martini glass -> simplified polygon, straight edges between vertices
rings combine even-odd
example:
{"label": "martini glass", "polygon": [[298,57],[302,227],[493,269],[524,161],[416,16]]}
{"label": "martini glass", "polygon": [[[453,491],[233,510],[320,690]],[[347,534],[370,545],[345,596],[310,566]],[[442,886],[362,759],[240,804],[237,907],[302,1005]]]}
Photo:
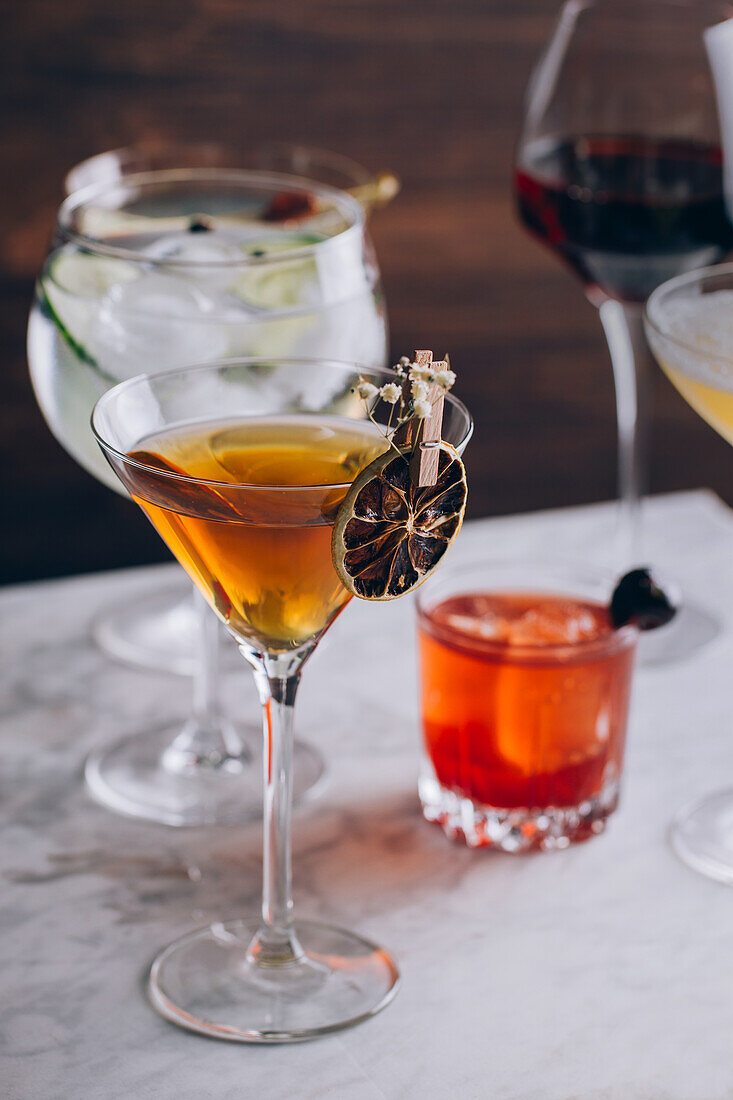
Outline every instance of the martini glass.
{"label": "martini glass", "polygon": [[[647,305],[645,320],[647,338],[658,362],[683,397],[724,439],[733,445],[733,263],[684,274],[663,284],[651,296]],[[720,881],[733,884],[733,789],[729,788],[706,796],[680,810],[671,824],[671,842],[678,856],[694,870]]]}
{"label": "martini glass", "polygon": [[[95,406],[93,429],[110,465],[226,625],[253,670],[263,709],[265,767],[263,896],[261,917],[220,922],[182,937],[157,956],[150,973],[149,992],[154,1007],[168,1019],[190,1030],[235,1041],[285,1042],[306,1039],[355,1024],[383,1008],[395,994],[399,974],[391,955],[362,937],[326,924],[292,921],[290,838],[293,708],[303,668],[323,634],[349,600],[331,561],[331,533],[341,501],[360,469],[387,447],[384,436],[369,419],[354,389],[359,377],[378,386],[397,377],[391,372],[362,370],[347,363],[243,360],[131,379],[109,391]],[[471,420],[464,406],[450,395],[446,399],[443,434],[460,452],[471,434]]]}
{"label": "martini glass", "polygon": [[[59,209],[55,238],[39,279],[29,322],[28,349],[31,377],[40,407],[59,442],[89,473],[118,491],[124,491],[102,457],[90,431],[89,418],[96,399],[116,382],[139,373],[244,354],[347,357],[378,367],[386,363],[387,331],[378,271],[361,204],[341,191],[284,175],[206,168],[137,173],[75,191]],[[258,815],[260,798],[257,741],[223,715],[216,704],[218,626],[200,606],[201,628],[192,713],[188,719],[145,730],[94,753],[86,764],[86,780],[96,799],[117,812],[179,826],[235,822]],[[323,772],[321,758],[308,746],[296,746],[296,794],[310,790]],[[147,623],[171,606],[167,586],[146,596]],[[140,606],[131,602],[122,615],[130,626],[128,653],[139,638]],[[179,613],[174,623],[183,637],[188,619]],[[166,618],[156,636],[166,637]]]}

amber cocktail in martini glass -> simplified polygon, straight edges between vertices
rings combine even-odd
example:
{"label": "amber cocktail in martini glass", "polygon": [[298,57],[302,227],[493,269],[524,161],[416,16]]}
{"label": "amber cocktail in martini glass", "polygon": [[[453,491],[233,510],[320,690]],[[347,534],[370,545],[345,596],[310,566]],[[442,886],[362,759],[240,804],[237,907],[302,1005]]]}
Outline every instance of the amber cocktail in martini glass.
{"label": "amber cocktail in martini glass", "polygon": [[[317,922],[293,922],[290,880],[290,824],[293,707],[302,669],[321,636],[350,599],[332,560],[332,529],[352,483],[389,446],[376,414],[358,392],[387,385],[395,375],[334,362],[240,360],[131,379],[107,392],[96,407],[92,426],[108,461],[230,631],[254,671],[264,713],[264,857],[262,917],[219,923],[189,934],[163,951],[152,967],[149,989],[154,1006],[166,1017],[192,1030],[232,1040],[281,1042],[309,1038],[354,1024],[383,1008],[394,995],[398,979],[396,964],[384,950],[354,934]],[[460,451],[470,437],[471,420],[462,403],[446,396],[442,439]]]}

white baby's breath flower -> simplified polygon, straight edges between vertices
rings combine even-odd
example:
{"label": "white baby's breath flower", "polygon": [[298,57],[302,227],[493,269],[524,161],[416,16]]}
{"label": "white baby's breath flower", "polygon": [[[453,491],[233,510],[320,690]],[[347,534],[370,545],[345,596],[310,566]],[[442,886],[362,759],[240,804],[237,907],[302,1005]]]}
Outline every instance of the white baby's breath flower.
{"label": "white baby's breath flower", "polygon": [[427,400],[429,396],[429,388],[426,382],[422,381],[413,381],[411,385],[411,394],[414,400]]}
{"label": "white baby's breath flower", "polygon": [[361,381],[357,387],[357,392],[360,397],[364,399],[370,399],[375,397],[379,392],[378,387],[367,381]]}
{"label": "white baby's breath flower", "polygon": [[409,379],[414,382],[419,381],[429,383],[433,383],[435,376],[433,370],[429,367],[419,366],[415,364],[412,364],[409,371]]}
{"label": "white baby's breath flower", "polygon": [[456,378],[456,373],[449,369],[444,369],[436,373],[435,378],[435,382],[445,390],[449,390],[455,382]]}
{"label": "white baby's breath flower", "polygon": [[401,394],[401,388],[397,383],[391,382],[393,383],[387,383],[380,388],[379,393],[384,401],[390,404],[395,404],[399,401]]}
{"label": "white baby's breath flower", "polygon": [[413,407],[414,414],[417,419],[423,419],[430,415],[431,409],[430,401],[423,399],[414,400]]}
{"label": "white baby's breath flower", "polygon": [[399,366],[406,370],[411,365],[409,357],[405,356],[402,356],[399,361]]}

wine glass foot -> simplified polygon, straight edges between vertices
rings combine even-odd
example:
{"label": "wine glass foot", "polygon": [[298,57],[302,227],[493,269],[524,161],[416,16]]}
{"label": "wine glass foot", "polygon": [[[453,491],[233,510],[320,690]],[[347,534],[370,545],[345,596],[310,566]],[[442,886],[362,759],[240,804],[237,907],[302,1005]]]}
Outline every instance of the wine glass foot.
{"label": "wine glass foot", "polygon": [[682,602],[677,614],[667,626],[640,634],[637,652],[637,663],[643,667],[663,666],[686,660],[715,639],[722,632],[723,626],[721,620],[707,609],[693,603]]}
{"label": "wine glass foot", "polygon": [[249,949],[260,924],[258,919],[217,923],[186,935],[163,950],[153,963],[147,991],[154,1008],[164,1017],[179,1026],[204,1035],[236,1042],[283,1043],[303,1041],[353,1026],[376,1014],[392,1000],[398,988],[399,974],[395,961],[386,951],[362,937],[330,925],[313,922],[297,922],[295,931],[305,954],[296,961],[280,965],[261,965],[252,960]]}
{"label": "wine glass foot", "polygon": [[[192,598],[192,584],[182,575],[180,581],[102,610],[92,624],[92,636],[101,650],[115,660],[135,668],[173,673],[184,676],[193,676],[197,662],[200,658],[199,639],[200,622]],[[241,667],[241,662],[235,646],[221,646],[221,659],[225,667]]]}
{"label": "wine glass foot", "polygon": [[[128,816],[173,826],[232,825],[260,819],[262,815],[262,737],[258,729],[242,735],[244,750],[240,758],[228,756],[214,762],[185,759],[174,748],[182,727],[170,724],[126,738],[90,753],[85,765],[86,784],[95,800],[115,812]],[[312,746],[296,740],[294,747],[294,801],[298,801],[315,794],[324,773],[324,764],[320,755]]]}
{"label": "wine glass foot", "polygon": [[670,827],[670,839],[672,847],[676,854],[687,866],[703,875],[729,885],[733,885],[733,789],[727,789],[706,796],[682,808],[676,815]]}

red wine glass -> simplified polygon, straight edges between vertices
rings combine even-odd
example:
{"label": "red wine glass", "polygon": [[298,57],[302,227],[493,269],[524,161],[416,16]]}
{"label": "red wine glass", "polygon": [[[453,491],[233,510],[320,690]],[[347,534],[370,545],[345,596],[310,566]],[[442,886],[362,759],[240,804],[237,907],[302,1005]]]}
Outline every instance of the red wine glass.
{"label": "red wine glass", "polygon": [[[567,0],[531,78],[526,99],[525,117],[517,149],[514,184],[519,217],[528,230],[563,260],[582,284],[589,300],[598,308],[613,366],[617,412],[621,550],[620,568],[637,563],[641,557],[640,506],[644,484],[645,384],[647,349],[642,326],[642,305],[656,286],[680,272],[720,262],[733,247],[733,229],[723,196],[723,168],[717,108],[703,32],[733,14],[732,4],[709,0]],[[668,644],[662,647],[665,659],[680,654]]]}

